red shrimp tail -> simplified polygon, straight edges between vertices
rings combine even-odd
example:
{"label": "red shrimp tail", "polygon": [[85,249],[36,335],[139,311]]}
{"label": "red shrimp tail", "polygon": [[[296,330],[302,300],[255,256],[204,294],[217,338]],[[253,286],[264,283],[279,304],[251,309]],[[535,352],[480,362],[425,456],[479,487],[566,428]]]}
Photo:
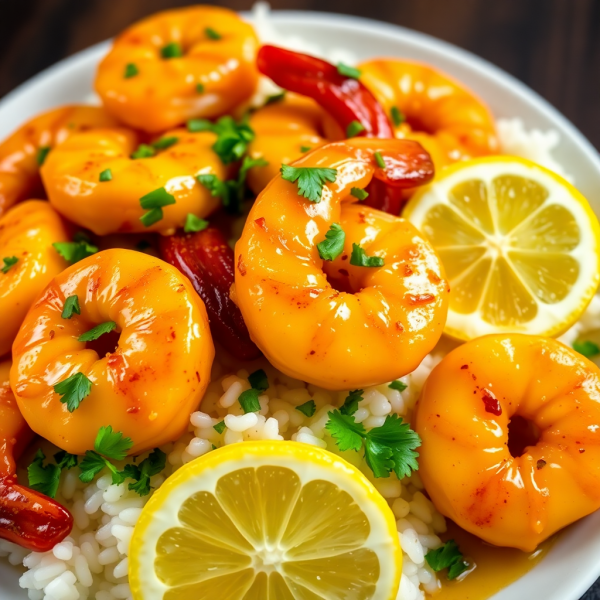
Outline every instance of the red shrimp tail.
{"label": "red shrimp tail", "polygon": [[16,483],[14,476],[2,476],[0,480],[0,537],[32,551],[43,552],[51,550],[54,546],[68,536],[72,529],[73,523],[73,518],[69,511],[57,502],[46,496]]}

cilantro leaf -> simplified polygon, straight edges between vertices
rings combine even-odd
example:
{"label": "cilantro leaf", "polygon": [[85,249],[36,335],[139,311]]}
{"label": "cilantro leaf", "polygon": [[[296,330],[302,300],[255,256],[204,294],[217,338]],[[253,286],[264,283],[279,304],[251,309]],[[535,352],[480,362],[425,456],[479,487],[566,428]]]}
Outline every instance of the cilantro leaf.
{"label": "cilantro leaf", "polygon": [[[384,424],[379,427],[371,429],[367,435],[366,458],[374,473],[379,477],[388,475],[377,475],[376,470],[394,470],[399,480],[409,476],[412,471],[416,471],[419,467],[417,461],[419,454],[414,450],[421,445],[421,440],[418,434],[410,428],[409,424],[404,422],[397,414],[391,414],[386,417]],[[384,452],[380,447],[389,448],[390,453]],[[390,458],[393,463],[390,467]]]}
{"label": "cilantro leaf", "polygon": [[346,133],[346,138],[352,138],[361,132],[365,131],[365,127],[358,121],[354,120],[347,126]]}
{"label": "cilantro leaf", "polygon": [[90,244],[88,240],[82,239],[78,241],[68,242],[57,242],[52,244],[56,251],[66,260],[70,263],[73,264],[98,252],[98,248]]}
{"label": "cilantro leaf", "polygon": [[381,267],[385,264],[383,258],[375,256],[369,257],[361,246],[353,242],[352,251],[350,260],[350,264],[355,266],[364,267]]}
{"label": "cilantro leaf", "polygon": [[163,219],[164,214],[161,208],[153,208],[146,213],[141,216],[140,220],[145,227],[149,227]]}
{"label": "cilantro leaf", "polygon": [[62,450],[54,454],[54,460],[61,470],[64,469],[70,469],[77,466],[78,462],[78,456],[67,452]]}
{"label": "cilantro leaf", "polygon": [[136,150],[130,155],[130,158],[135,159],[140,159],[149,158],[155,156],[156,152],[153,146],[145,144],[140,144]]}
{"label": "cilantro leaf", "polygon": [[248,380],[252,387],[252,388],[262,392],[267,390],[269,388],[269,384],[267,376],[263,369],[259,369],[248,376]]}
{"label": "cilantro leaf", "polygon": [[113,178],[111,169],[104,169],[99,175],[99,182],[104,182],[111,181]]}
{"label": "cilantro leaf", "polygon": [[205,131],[213,131],[214,125],[210,120],[206,119],[190,119],[186,124],[188,131],[195,133]]}
{"label": "cilantro leaf", "polygon": [[215,153],[219,156],[223,164],[228,164],[241,159],[247,151],[248,144],[256,137],[246,118],[237,123],[231,116],[223,116],[215,124],[205,119],[193,119],[187,122],[188,130],[192,132],[211,131],[217,135],[217,139],[212,148]]}
{"label": "cilantro leaf", "polygon": [[350,66],[340,62],[337,66],[337,70],[340,75],[350,78],[354,79],[358,79],[361,75],[361,70],[357,68]]}
{"label": "cilantro leaf", "polygon": [[163,137],[151,143],[152,147],[158,150],[166,149],[176,144],[179,140],[179,138],[175,136],[171,136],[167,137]]}
{"label": "cilantro leaf", "polygon": [[213,428],[217,433],[222,434],[223,432],[226,428],[225,422],[224,421],[220,421],[220,422],[214,425]]}
{"label": "cilantro leaf", "polygon": [[355,187],[352,187],[351,190],[350,194],[354,197],[355,197],[360,201],[365,200],[369,195],[370,194],[363,189]]}
{"label": "cilantro leaf", "polygon": [[175,197],[171,194],[163,187],[161,187],[146,194],[139,199],[140,204],[143,209],[149,209],[160,208],[177,203]]}
{"label": "cilantro leaf", "polygon": [[131,78],[136,76],[139,74],[139,70],[136,65],[137,64],[132,63],[128,63],[125,68],[124,74],[124,78]]}
{"label": "cilantro leaf", "polygon": [[183,56],[183,50],[180,44],[176,42],[172,42],[161,48],[160,52],[163,59],[167,59],[178,58]]}
{"label": "cilantro leaf", "polygon": [[206,220],[202,219],[191,213],[187,213],[186,220],[184,226],[184,232],[187,233],[198,232],[203,230],[207,228],[210,223]]}
{"label": "cilantro leaf", "polygon": [[376,152],[375,151],[374,156],[377,166],[383,169],[384,169],[388,168],[380,152]]}
{"label": "cilantro leaf", "polygon": [[45,146],[39,148],[36,155],[36,161],[39,167],[40,167],[44,164],[48,154],[50,152],[51,148],[49,146]]}
{"label": "cilantro leaf", "polygon": [[393,458],[393,452],[391,448],[381,443],[367,435],[365,442],[365,457],[367,464],[373,472],[376,478],[386,478],[390,476],[390,472],[394,469],[395,464]]}
{"label": "cilantro leaf", "polygon": [[89,395],[91,391],[92,383],[83,373],[77,372],[66,379],[54,385],[54,391],[60,396],[60,403],[67,403],[67,410],[71,413],[78,408],[82,400]]}
{"label": "cilantro leaf", "polygon": [[282,92],[268,96],[265,101],[264,106],[268,106],[268,105],[280,102],[284,100],[286,96],[286,92],[284,89]]}
{"label": "cilantro leaf", "polygon": [[323,189],[325,182],[335,182],[338,170],[329,168],[305,167],[294,167],[287,165],[282,165],[281,170],[282,178],[287,181],[298,184],[298,194],[313,202],[317,203],[321,201]]}
{"label": "cilantro leaf", "polygon": [[300,146],[300,150],[303,154],[304,153],[308,152],[312,150],[312,147],[310,146],[306,146],[302,145]]}
{"label": "cilantro leaf", "polygon": [[204,84],[200,83],[197,83],[196,86],[196,92],[200,94],[204,93],[205,89],[205,88]]}
{"label": "cilantro leaf", "polygon": [[393,106],[390,111],[391,118],[394,125],[397,127],[403,123],[406,119],[405,115],[395,106]]}
{"label": "cilantro leaf", "polygon": [[116,322],[111,321],[100,323],[100,324],[88,331],[82,334],[78,337],[78,341],[83,342],[89,342],[97,339],[104,334],[113,331],[117,326]]}
{"label": "cilantro leaf", "polygon": [[259,397],[260,391],[252,388],[241,393],[238,399],[241,406],[245,414],[251,412],[255,412],[260,411],[261,407],[258,397]]}
{"label": "cilantro leaf", "polygon": [[403,382],[400,380],[396,380],[391,382],[388,386],[391,389],[393,389],[401,392],[405,390],[408,386]]}
{"label": "cilantro leaf", "polygon": [[73,295],[66,298],[61,315],[62,319],[70,319],[73,314],[81,315],[79,301],[77,295]]}
{"label": "cilantro leaf", "polygon": [[145,459],[138,465],[126,465],[123,472],[124,477],[129,477],[137,481],[128,484],[128,489],[137,492],[141,497],[150,494],[150,478],[159,473],[164,469],[166,462],[166,454],[158,448],[155,448],[146,459]]}
{"label": "cilantro leaf", "polygon": [[79,478],[82,482],[87,483],[91,482],[96,475],[106,467],[111,473],[112,483],[116,485],[121,483],[124,481],[125,477],[124,473],[120,471],[107,459],[96,452],[87,450],[79,466],[81,470]]}
{"label": "cilantro leaf", "polygon": [[17,263],[19,259],[15,256],[12,256],[8,257],[4,257],[3,259],[4,265],[0,270],[2,273],[6,274],[11,268],[13,266]]}
{"label": "cilantro leaf", "polygon": [[41,449],[38,449],[32,463],[27,467],[29,486],[33,489],[54,499],[58,490],[60,478],[61,469],[58,465],[54,464],[43,465],[45,455]]}
{"label": "cilantro leaf", "polygon": [[205,31],[205,34],[209,39],[214,40],[220,40],[223,36],[214,29],[210,27],[206,27],[204,31]]}
{"label": "cilantro leaf", "polygon": [[303,414],[308,417],[312,417],[316,411],[316,403],[312,399],[294,408]]}
{"label": "cilantro leaf", "polygon": [[575,341],[572,345],[573,349],[587,358],[591,358],[599,354],[600,354],[600,347],[593,342],[588,340],[582,341]]}
{"label": "cilantro leaf", "polygon": [[363,391],[361,388],[356,390],[350,391],[349,395],[346,398],[343,405],[341,406],[340,411],[343,415],[347,415],[352,416],[358,409],[358,404],[363,398]]}
{"label": "cilantro leaf", "polygon": [[320,256],[324,260],[331,261],[338,257],[343,252],[345,240],[345,233],[342,228],[338,223],[333,223],[325,235],[325,240],[324,240],[316,245]]}
{"label": "cilantro leaf", "polygon": [[457,544],[454,540],[449,540],[442,546],[434,550],[429,550],[425,556],[426,561],[433,570],[437,572],[447,568],[448,572],[447,576],[449,580],[454,579],[469,568],[469,564],[465,560]]}
{"label": "cilantro leaf", "polygon": [[362,441],[366,434],[364,426],[360,423],[356,423],[352,416],[344,415],[337,409],[328,413],[329,419],[325,426],[335,440],[338,447],[343,451],[351,449],[358,452],[362,447]]}
{"label": "cilantro leaf", "polygon": [[132,439],[123,436],[122,432],[114,432],[111,425],[101,427],[97,435],[94,445],[95,451],[104,456],[116,460],[123,460],[133,445]]}

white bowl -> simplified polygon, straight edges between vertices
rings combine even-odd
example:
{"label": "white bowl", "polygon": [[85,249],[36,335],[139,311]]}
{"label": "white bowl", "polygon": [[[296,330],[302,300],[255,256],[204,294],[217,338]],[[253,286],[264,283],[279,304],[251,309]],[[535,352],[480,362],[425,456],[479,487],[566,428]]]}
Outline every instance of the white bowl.
{"label": "white bowl", "polygon": [[[600,214],[600,160],[594,148],[573,125],[544,100],[518,81],[489,63],[465,51],[431,37],[399,27],[368,20],[332,14],[282,11],[272,15],[275,24],[284,36],[300,36],[326,50],[342,47],[348,48],[360,59],[386,55],[410,58],[429,63],[449,73],[472,89],[486,100],[496,117],[520,117],[528,128],[556,129],[562,137],[554,156],[574,178],[577,186],[590,201],[596,213]],[[578,600],[600,574],[600,511],[574,524],[562,533],[544,560],[523,577],[494,596],[492,600]],[[108,48],[106,42],[92,47],[55,65],[33,78],[0,101],[0,139],[5,137],[27,119],[42,111],[61,104],[86,101],[90,98],[96,65]],[[28,597],[18,586],[19,571],[0,559],[0,597],[4,600],[22,600]]]}

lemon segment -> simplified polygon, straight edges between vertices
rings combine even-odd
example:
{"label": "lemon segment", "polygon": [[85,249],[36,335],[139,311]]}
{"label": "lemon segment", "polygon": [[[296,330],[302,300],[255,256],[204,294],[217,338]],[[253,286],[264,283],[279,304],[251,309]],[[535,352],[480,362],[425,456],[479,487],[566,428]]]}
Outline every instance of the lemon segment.
{"label": "lemon segment", "polygon": [[206,600],[220,598],[231,600],[385,600],[396,599],[402,567],[399,539],[393,515],[387,503],[360,471],[336,456],[319,448],[294,442],[257,441],[226,446],[186,464],[157,490],[145,507],[135,529],[131,544],[129,576],[133,598],[137,600]]}
{"label": "lemon segment", "polygon": [[521,158],[498,156],[465,161],[444,169],[431,185],[417,192],[402,214],[427,236],[440,256],[450,282],[450,306],[445,332],[455,338],[467,340],[490,333],[517,332],[550,336],[558,335],[573,325],[588,305],[600,282],[600,226],[586,199],[566,180],[536,164]]}

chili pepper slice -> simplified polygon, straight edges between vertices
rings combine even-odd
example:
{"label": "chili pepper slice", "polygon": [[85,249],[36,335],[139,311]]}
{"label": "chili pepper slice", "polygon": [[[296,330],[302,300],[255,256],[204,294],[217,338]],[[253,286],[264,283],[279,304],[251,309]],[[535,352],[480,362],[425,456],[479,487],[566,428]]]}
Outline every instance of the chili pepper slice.
{"label": "chili pepper slice", "polygon": [[224,348],[237,358],[243,360],[254,360],[262,354],[250,338],[248,330],[238,307],[230,298],[230,288],[234,281],[234,254],[225,237],[216,227],[210,227],[202,231],[191,234],[178,234],[161,238],[160,249],[162,257],[189,278],[194,288],[205,304],[209,319],[212,335]]}

